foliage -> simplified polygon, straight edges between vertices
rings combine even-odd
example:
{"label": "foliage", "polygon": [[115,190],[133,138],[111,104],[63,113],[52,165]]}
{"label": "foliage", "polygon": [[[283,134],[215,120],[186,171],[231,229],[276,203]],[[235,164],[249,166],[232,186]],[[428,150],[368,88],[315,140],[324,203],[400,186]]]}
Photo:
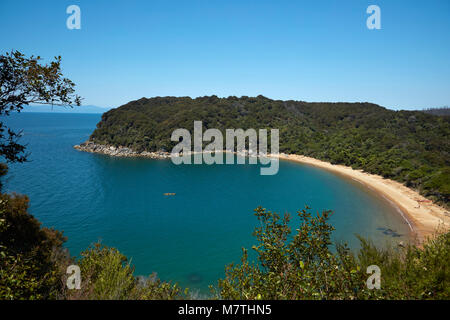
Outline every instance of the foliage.
{"label": "foliage", "polygon": [[[24,105],[35,104],[66,105],[80,105],[81,101],[80,97],[74,94],[74,88],[75,84],[70,80],[63,77],[61,70],[61,57],[57,57],[49,64],[40,64],[41,58],[32,56],[28,57],[18,51],[12,51],[12,52],[0,55],[0,117],[7,116],[14,111],[20,112]],[[22,162],[26,160],[26,155],[23,154],[25,147],[17,142],[22,132],[15,132],[0,121],[0,156],[11,162]]]}
{"label": "foliage", "polygon": [[448,267],[448,261],[450,261],[450,233],[448,232],[425,241],[422,247],[410,245],[402,249],[382,249],[378,248],[368,241],[360,238],[362,247],[358,254],[358,259],[362,267],[365,268],[369,265],[374,264],[380,266],[382,273],[382,279],[381,290],[375,292],[374,298],[383,299],[450,299],[450,271]]}
{"label": "foliage", "polygon": [[139,283],[137,289],[138,293],[137,295],[137,299],[144,300],[168,300],[190,298],[189,290],[186,287],[183,291],[177,284],[174,285],[169,282],[165,282],[160,280],[154,272],[150,277],[146,278],[138,278]]}
{"label": "foliage", "polygon": [[[259,243],[253,247],[258,260],[251,263],[244,248],[241,265],[227,265],[225,278],[219,280],[219,298],[224,299],[450,299],[450,276],[447,264],[450,259],[450,232],[427,241],[421,248],[410,244],[404,248],[379,249],[367,240],[361,239],[361,248],[354,253],[344,244],[339,244],[332,250],[331,235],[334,228],[327,223],[331,212],[327,211],[312,216],[308,208],[297,212],[301,223],[293,236],[290,227],[290,217],[287,213],[283,217],[259,207],[254,211],[260,223],[254,233]],[[60,232],[41,227],[39,222],[27,213],[28,199],[24,197],[2,195],[0,203],[0,299],[131,299],[136,300],[192,298],[187,289],[183,290],[177,285],[161,281],[154,274],[147,278],[133,276],[134,268],[124,255],[116,249],[96,244],[84,251],[78,260],[73,261],[61,247],[64,240]],[[70,264],[78,264],[81,270],[81,290],[68,290],[65,285],[67,280],[66,268]],[[365,272],[369,265],[378,265],[381,270],[381,290],[367,289],[366,282],[369,275]]]}
{"label": "foliage", "polygon": [[261,129],[279,128],[280,132],[280,152],[306,155],[336,164],[343,164],[404,183],[409,187],[414,188],[429,198],[448,204],[450,195],[450,118],[436,116],[418,111],[394,111],[369,103],[310,103],[299,101],[288,101],[272,100],[262,96],[254,97],[235,97],[221,98],[212,96],[193,99],[186,97],[157,97],[149,99],[143,98],[104,113],[90,139],[97,143],[118,146],[126,146],[138,151],[171,150],[175,143],[170,140],[172,130],[184,127],[192,132],[194,120],[201,120],[205,128],[216,128],[225,133],[226,128]]}
{"label": "foliage", "polygon": [[133,276],[134,268],[127,260],[127,258],[116,249],[104,246],[98,243],[81,253],[81,257],[77,262],[80,268],[82,278],[80,290],[65,290],[65,294],[68,299],[118,300],[127,300],[131,299],[136,300],[171,299],[179,298],[181,294],[181,289],[176,285],[161,281],[154,275],[147,279],[141,278],[136,278]]}
{"label": "foliage", "polygon": [[[187,296],[188,290],[183,290],[177,285],[162,281],[154,274],[147,278],[133,276],[134,268],[118,250],[96,244],[84,251],[78,261],[74,261],[62,246],[65,239],[61,232],[43,227],[33,216],[28,213],[28,198],[24,196],[1,194],[0,199],[0,300],[24,299],[28,300],[41,299],[137,299],[142,300],[165,299],[179,299]],[[66,286],[67,276],[66,271],[69,264],[78,264],[81,270],[82,280],[81,290],[69,290]]]}
{"label": "foliage", "polygon": [[[220,293],[218,298],[227,299],[450,299],[450,272],[446,265],[450,258],[450,232],[427,242],[422,249],[411,244],[404,249],[377,249],[371,242],[361,239],[362,248],[355,255],[345,244],[339,245],[332,252],[330,238],[333,227],[328,224],[329,210],[313,216],[307,209],[299,211],[300,225],[293,237],[289,226],[290,216],[286,214],[282,219],[278,214],[259,207],[255,211],[261,226],[256,228],[254,234],[258,241],[258,245],[252,248],[257,253],[258,263],[249,262],[247,250],[243,249],[243,254],[240,265],[230,264],[226,269],[226,276],[218,282]],[[377,265],[381,270],[381,289],[368,289],[366,282],[369,276],[366,272],[368,265]]]}
{"label": "foliage", "polygon": [[[28,213],[28,200],[27,196],[0,194],[0,299],[40,299],[59,298],[62,286],[61,279],[65,270],[65,266],[70,260],[67,252],[61,247],[65,239],[61,232],[52,229],[42,228],[40,222]],[[26,57],[16,50],[12,52],[0,55],[0,117],[9,116],[13,111],[20,112],[24,105],[34,104],[68,105],[75,104],[79,105],[81,100],[79,96],[74,95],[74,83],[62,75],[60,66],[61,58],[57,57],[49,64],[40,64],[41,57]],[[4,160],[11,162],[21,162],[26,161],[27,155],[22,154],[26,147],[18,143],[21,132],[15,132],[0,121],[0,157]],[[0,177],[7,173],[8,168],[5,163],[0,163]]]}
{"label": "foliage", "polygon": [[67,253],[62,249],[62,245],[65,240],[61,232],[51,229],[41,227],[39,222],[27,212],[28,206],[28,200],[27,196],[7,195],[1,194],[0,200],[0,299],[42,299],[57,298],[61,288],[61,279],[63,267],[67,260]]}

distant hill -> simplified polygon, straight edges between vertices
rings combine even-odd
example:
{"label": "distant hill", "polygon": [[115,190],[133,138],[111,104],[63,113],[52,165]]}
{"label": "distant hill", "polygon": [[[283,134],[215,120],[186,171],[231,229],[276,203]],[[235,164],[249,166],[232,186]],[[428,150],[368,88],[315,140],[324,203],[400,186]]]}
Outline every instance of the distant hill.
{"label": "distant hill", "polygon": [[363,170],[402,182],[427,196],[448,204],[450,197],[450,118],[436,116],[419,111],[395,111],[370,103],[311,103],[300,101],[290,101],[272,100],[262,96],[254,97],[237,97],[219,98],[215,96],[207,96],[194,99],[187,97],[167,97],[143,98],[104,113],[90,139],[95,143],[129,147],[137,151],[171,150],[175,143],[170,140],[172,130],[179,128],[186,128],[192,132],[194,120],[202,120],[204,128],[217,128],[224,134],[226,128],[268,128],[278,128],[280,132],[280,152],[306,155],[336,164],[342,164]]}
{"label": "distant hill", "polygon": [[448,107],[443,107],[439,108],[431,108],[422,110],[422,112],[424,112],[430,114],[441,116],[450,116],[450,108]]}
{"label": "distant hill", "polygon": [[101,114],[111,109],[112,108],[106,108],[95,106],[90,105],[82,106],[74,106],[73,108],[69,107],[56,106],[44,105],[35,105],[31,106],[25,106],[21,112],[43,112],[48,113],[46,112],[59,113],[92,113]]}

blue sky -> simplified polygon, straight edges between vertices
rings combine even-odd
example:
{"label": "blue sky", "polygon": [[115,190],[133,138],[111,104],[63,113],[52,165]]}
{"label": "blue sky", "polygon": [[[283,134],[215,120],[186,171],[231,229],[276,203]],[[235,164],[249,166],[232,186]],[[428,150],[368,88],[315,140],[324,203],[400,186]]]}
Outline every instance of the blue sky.
{"label": "blue sky", "polygon": [[[253,96],[261,94],[274,99],[291,99],[309,101],[370,101],[392,109],[415,109],[450,105],[450,1],[351,0],[341,1],[274,1],[254,0],[157,1],[71,0],[40,1],[0,0],[0,52],[16,49],[28,54],[39,55],[48,60],[57,55],[63,56],[63,73],[77,84],[77,92],[85,99],[82,104],[114,107],[142,97],[163,96],[244,95]],[[366,26],[366,8],[373,3],[381,8],[381,30],[369,30]],[[67,8],[72,3],[81,8],[81,30],[70,30],[66,28]]]}

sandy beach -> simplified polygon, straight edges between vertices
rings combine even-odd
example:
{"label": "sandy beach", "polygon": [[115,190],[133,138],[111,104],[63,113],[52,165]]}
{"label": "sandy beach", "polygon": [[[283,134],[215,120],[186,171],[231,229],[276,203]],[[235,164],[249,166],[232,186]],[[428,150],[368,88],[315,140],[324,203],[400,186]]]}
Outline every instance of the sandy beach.
{"label": "sandy beach", "polygon": [[[313,166],[334,172],[343,176],[357,181],[370,188],[391,202],[393,206],[397,207],[399,213],[409,225],[414,238],[420,242],[429,237],[441,232],[450,230],[450,212],[442,207],[429,201],[418,193],[399,182],[383,178],[382,176],[371,174],[342,165],[336,165],[313,158],[294,154],[280,154],[278,155],[268,155],[284,160],[292,161]],[[139,153],[125,147],[115,147],[96,144],[88,141],[82,144],[73,147],[79,150],[116,156],[134,157],[139,156],[160,159],[165,159],[170,158],[170,154],[166,152],[145,152]]]}
{"label": "sandy beach", "polygon": [[409,225],[416,239],[420,241],[432,236],[437,233],[450,230],[450,212],[444,208],[431,202],[420,202],[420,206],[418,200],[428,200],[417,192],[396,181],[390,180],[377,175],[366,173],[361,170],[355,170],[350,167],[340,165],[336,165],[309,157],[292,154],[289,155],[279,154],[280,159],[293,161],[329,170],[342,175],[353,179],[363,184],[379,193],[398,207],[400,213],[405,219]]}

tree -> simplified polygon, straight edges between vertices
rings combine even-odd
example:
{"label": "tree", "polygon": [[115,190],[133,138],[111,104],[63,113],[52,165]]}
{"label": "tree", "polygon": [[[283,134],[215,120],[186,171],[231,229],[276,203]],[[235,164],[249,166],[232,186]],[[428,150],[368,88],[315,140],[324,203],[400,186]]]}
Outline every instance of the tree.
{"label": "tree", "polygon": [[[65,265],[71,260],[62,246],[66,238],[59,231],[42,227],[39,221],[28,212],[28,200],[26,196],[0,194],[0,299],[42,299],[59,297],[62,285],[61,280],[65,270]],[[81,98],[74,94],[74,82],[62,76],[60,64],[62,58],[57,56],[50,64],[40,64],[41,57],[26,57],[18,51],[13,51],[0,56],[0,117],[8,116],[13,112],[20,112],[26,104],[45,104],[66,106],[80,105]],[[0,120],[0,157],[9,162],[25,162],[27,157],[23,153],[26,147],[18,143],[21,133],[13,131]],[[7,173],[7,167],[5,163],[0,163],[0,178]]]}
{"label": "tree", "polygon": [[66,265],[69,264],[69,257],[62,245],[66,239],[60,231],[43,227],[40,222],[28,213],[28,198],[24,196],[0,194],[0,300],[21,299],[42,299],[57,298],[63,284],[61,280],[64,274]]}
{"label": "tree", "polygon": [[[12,52],[0,55],[0,116],[6,116],[15,111],[20,112],[24,106],[31,104],[43,104],[63,106],[81,105],[81,98],[73,93],[75,85],[69,78],[64,78],[61,71],[61,57],[59,56],[48,64],[42,64],[39,56],[35,57],[33,56],[27,57],[18,51],[10,51]],[[23,154],[25,147],[17,142],[22,133],[13,131],[2,122],[0,122],[0,155],[10,162],[25,162],[27,157]]]}

